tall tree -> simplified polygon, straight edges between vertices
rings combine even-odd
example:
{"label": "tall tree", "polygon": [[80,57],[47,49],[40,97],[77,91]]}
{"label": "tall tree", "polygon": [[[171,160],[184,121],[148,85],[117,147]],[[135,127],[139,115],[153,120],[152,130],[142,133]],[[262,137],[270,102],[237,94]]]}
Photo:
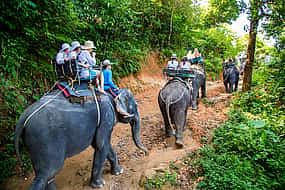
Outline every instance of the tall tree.
{"label": "tall tree", "polygon": [[244,71],[244,77],[243,81],[242,90],[244,92],[250,90],[252,79],[252,74],[254,59],[255,54],[256,42],[257,30],[259,22],[262,17],[263,8],[265,3],[263,0],[251,0],[250,3],[250,7],[249,9],[251,14],[250,15],[250,21],[249,38],[246,56],[246,63]]}
{"label": "tall tree", "polygon": [[247,56],[244,77],[242,92],[250,90],[251,84],[254,59],[256,42],[257,31],[259,24],[261,20],[265,22],[270,21],[277,21],[278,24],[282,26],[280,30],[284,29],[284,12],[281,11],[284,10],[284,1],[272,0],[250,0],[248,5],[246,0],[225,0],[221,1],[217,0],[209,0],[209,10],[205,14],[204,21],[206,25],[217,25],[221,23],[230,23],[238,17],[241,12],[246,12],[249,16],[250,23],[249,30],[249,38],[247,50]]}

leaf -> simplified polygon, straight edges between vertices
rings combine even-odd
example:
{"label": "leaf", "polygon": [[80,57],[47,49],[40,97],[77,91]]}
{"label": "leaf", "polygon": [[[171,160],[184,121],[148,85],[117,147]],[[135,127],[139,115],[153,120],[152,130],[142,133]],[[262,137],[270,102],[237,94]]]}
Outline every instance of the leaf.
{"label": "leaf", "polygon": [[261,120],[253,120],[251,123],[253,124],[255,128],[263,128],[265,125],[265,121]]}

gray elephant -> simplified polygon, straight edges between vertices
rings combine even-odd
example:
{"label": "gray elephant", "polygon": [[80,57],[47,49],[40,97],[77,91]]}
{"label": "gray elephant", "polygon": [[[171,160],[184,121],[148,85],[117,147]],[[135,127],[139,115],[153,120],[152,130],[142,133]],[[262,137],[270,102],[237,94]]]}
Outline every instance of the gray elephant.
{"label": "gray elephant", "polygon": [[[188,83],[178,78],[174,78],[167,83],[160,91],[158,97],[158,103],[164,120],[166,136],[169,137],[174,135],[174,129],[175,128],[176,145],[183,148],[183,132],[185,129],[187,113],[188,107],[191,106],[191,88]],[[172,125],[173,123],[175,127],[173,128]]]}
{"label": "gray elephant", "polygon": [[237,91],[239,79],[239,70],[238,72],[237,68],[230,66],[232,67],[224,67],[223,70],[223,79],[225,80],[223,80],[225,88],[227,93],[232,93],[233,91]]}
{"label": "gray elephant", "polygon": [[[131,92],[126,89],[121,89],[121,98],[125,103],[127,112],[135,115],[131,118],[125,118],[117,114],[115,110],[115,103],[112,97],[103,95],[98,102],[100,109],[99,113],[96,105],[93,101],[82,104],[71,103],[57,90],[54,91],[44,96],[37,102],[28,107],[21,116],[16,126],[15,141],[16,152],[19,158],[19,140],[21,136],[29,152],[35,173],[35,178],[29,189],[32,190],[55,190],[54,176],[62,169],[65,159],[79,153],[85,149],[90,145],[95,149],[90,185],[95,188],[102,187],[105,183],[102,177],[102,172],[104,163],[107,158],[111,164],[111,173],[115,175],[121,174],[124,170],[119,166],[117,156],[110,143],[113,128],[117,121],[125,123],[130,123],[132,130],[133,139],[137,147],[147,153],[149,152],[142,144],[139,137],[140,129],[140,117],[137,104]],[[50,101],[49,103],[45,105],[46,101]]]}
{"label": "gray elephant", "polygon": [[201,88],[202,99],[206,97],[206,74],[204,70],[196,70],[195,72],[195,76],[193,80],[192,81],[193,92],[192,95],[192,109],[195,110],[197,109],[197,98],[199,98],[199,89]]}

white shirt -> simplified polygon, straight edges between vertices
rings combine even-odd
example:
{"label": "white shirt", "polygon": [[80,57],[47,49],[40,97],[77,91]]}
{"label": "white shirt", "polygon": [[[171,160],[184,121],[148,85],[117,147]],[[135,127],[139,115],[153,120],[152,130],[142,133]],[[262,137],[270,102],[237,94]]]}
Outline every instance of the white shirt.
{"label": "white shirt", "polygon": [[76,51],[72,51],[69,55],[69,59],[76,59],[78,54]]}
{"label": "white shirt", "polygon": [[87,64],[91,66],[92,65],[96,65],[96,61],[95,56],[93,58],[90,53],[90,52],[86,50],[82,50],[78,55],[78,60],[80,63]]}
{"label": "white shirt", "polygon": [[57,64],[64,64],[64,60],[69,58],[69,54],[67,54],[64,52],[61,51],[57,54],[56,59]]}
{"label": "white shirt", "polygon": [[168,68],[175,69],[178,67],[178,61],[174,60],[170,60],[172,61],[168,61]]}
{"label": "white shirt", "polygon": [[181,67],[179,68],[186,70],[190,70],[190,62],[186,61],[184,65],[184,62],[182,62],[180,63]]}

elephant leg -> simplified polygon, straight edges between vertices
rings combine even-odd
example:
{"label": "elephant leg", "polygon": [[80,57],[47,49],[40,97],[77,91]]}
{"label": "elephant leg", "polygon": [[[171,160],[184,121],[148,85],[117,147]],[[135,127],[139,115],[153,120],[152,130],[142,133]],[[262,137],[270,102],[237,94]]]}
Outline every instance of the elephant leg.
{"label": "elephant leg", "polygon": [[237,78],[235,83],[235,87],[234,91],[237,91],[238,89],[239,77],[239,73],[237,73]]}
{"label": "elephant leg", "polygon": [[161,99],[159,99],[159,105],[163,118],[165,126],[165,132],[167,137],[172,137],[170,136],[174,135],[172,129],[171,129],[169,121],[166,110],[166,106],[164,102],[161,101]]}
{"label": "elephant leg", "polygon": [[226,92],[227,94],[228,92],[228,86],[226,81],[224,79],[224,84]]}
{"label": "elephant leg", "polygon": [[202,98],[205,98],[206,96],[206,80],[203,80],[201,87],[202,94]]}
{"label": "elephant leg", "polygon": [[186,109],[185,112],[185,120],[183,128],[183,132],[186,131],[186,121],[188,109]]}
{"label": "elephant leg", "polygon": [[107,156],[107,158],[109,161],[111,165],[111,174],[115,175],[119,175],[123,173],[124,169],[123,171],[123,168],[120,167],[119,164],[118,160],[117,155],[111,146],[110,145],[110,149],[109,152]]}
{"label": "elephant leg", "polygon": [[174,123],[176,127],[176,136],[175,134],[176,140],[176,145],[180,146],[178,147],[182,147],[184,146],[183,143],[183,129],[185,128],[186,118],[186,114],[185,110],[181,109],[178,109],[180,110],[176,110],[178,111],[174,113]]}
{"label": "elephant leg", "polygon": [[30,190],[45,190],[46,188],[47,181],[48,181],[46,176],[38,176],[36,177],[35,177],[29,189]]}
{"label": "elephant leg", "polygon": [[108,149],[104,147],[105,148],[101,149],[96,148],[94,154],[93,164],[91,178],[91,184],[90,182],[91,187],[96,188],[100,188],[104,186],[105,184],[105,182],[103,178],[102,177],[103,167],[108,154]]}
{"label": "elephant leg", "polygon": [[233,91],[233,84],[234,83],[230,82],[229,91],[229,93],[232,93]]}
{"label": "elephant leg", "polygon": [[53,176],[50,180],[46,175],[39,174],[38,176],[36,173],[36,176],[33,181],[29,189],[30,190],[56,190],[55,181],[54,182],[54,178]]}
{"label": "elephant leg", "polygon": [[197,88],[193,88],[192,99],[192,108],[193,110],[197,110],[197,103],[198,89]]}
{"label": "elephant leg", "polygon": [[[64,164],[64,160],[65,150],[61,149],[56,146],[58,144],[53,144],[54,146],[49,147],[40,151],[31,149],[31,158],[33,165],[35,173],[35,177],[29,189],[30,190],[56,190],[54,179],[55,175],[61,170]],[[39,144],[41,144],[40,141]]]}
{"label": "elephant leg", "polygon": [[54,182],[55,179],[54,178],[50,180],[49,181],[47,185],[45,190],[56,190],[55,181]]}

